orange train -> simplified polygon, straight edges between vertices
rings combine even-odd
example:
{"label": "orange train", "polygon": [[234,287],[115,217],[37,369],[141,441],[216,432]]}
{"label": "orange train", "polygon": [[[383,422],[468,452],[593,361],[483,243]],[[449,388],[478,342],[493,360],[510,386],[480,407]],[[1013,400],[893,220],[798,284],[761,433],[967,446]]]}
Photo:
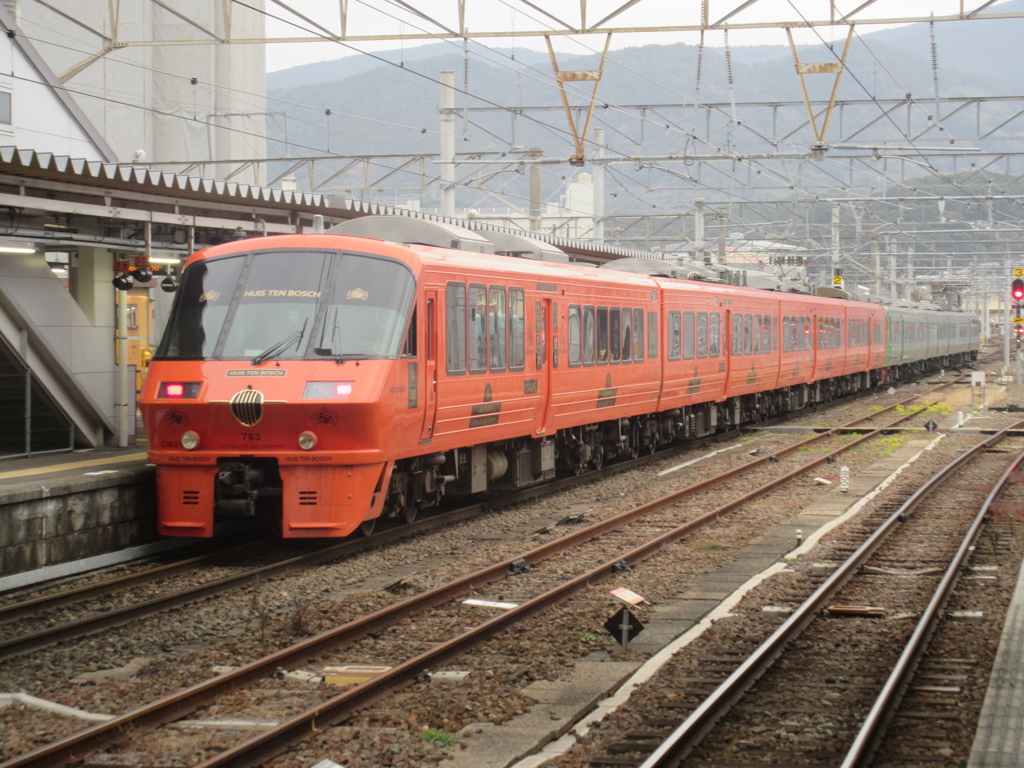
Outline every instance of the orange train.
{"label": "orange train", "polygon": [[326,233],[251,239],[208,248],[190,256],[140,402],[157,474],[159,531],[167,536],[211,536],[219,519],[241,516],[270,522],[285,537],[342,537],[386,519],[410,520],[448,495],[516,488],[549,480],[560,471],[577,473],[684,438],[704,435],[817,403],[934,367],[959,365],[977,357],[980,328],[975,315],[742,287]]}

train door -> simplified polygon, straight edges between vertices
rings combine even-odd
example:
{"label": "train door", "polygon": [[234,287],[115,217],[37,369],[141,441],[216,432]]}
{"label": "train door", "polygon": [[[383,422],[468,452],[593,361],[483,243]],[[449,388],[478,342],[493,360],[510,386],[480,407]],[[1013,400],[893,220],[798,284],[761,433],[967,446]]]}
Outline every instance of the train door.
{"label": "train door", "polygon": [[424,415],[421,433],[421,443],[432,439],[435,425],[437,396],[437,336],[436,329],[437,299],[438,295],[436,290],[427,290],[425,298],[423,353],[422,357],[423,365],[423,372],[421,380],[424,394]]}
{"label": "train door", "polygon": [[539,419],[537,433],[545,433],[551,424],[551,367],[549,363],[554,345],[554,320],[551,299],[546,298],[535,302],[535,342],[536,354],[538,409]]}

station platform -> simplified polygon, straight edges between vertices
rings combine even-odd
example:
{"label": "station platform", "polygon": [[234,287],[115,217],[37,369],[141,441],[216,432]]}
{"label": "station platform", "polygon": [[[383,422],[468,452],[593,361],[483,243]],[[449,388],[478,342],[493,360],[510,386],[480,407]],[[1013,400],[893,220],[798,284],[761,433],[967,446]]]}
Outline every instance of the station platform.
{"label": "station platform", "polygon": [[0,577],[78,560],[156,540],[155,489],[155,471],[146,461],[146,446],[144,442],[124,448],[105,448],[0,461]]}
{"label": "station platform", "polygon": [[971,753],[967,764],[968,768],[1018,768],[1024,765],[1024,665],[1021,658],[1024,653],[1024,568],[1022,568],[1006,615],[1000,643],[992,670]]}

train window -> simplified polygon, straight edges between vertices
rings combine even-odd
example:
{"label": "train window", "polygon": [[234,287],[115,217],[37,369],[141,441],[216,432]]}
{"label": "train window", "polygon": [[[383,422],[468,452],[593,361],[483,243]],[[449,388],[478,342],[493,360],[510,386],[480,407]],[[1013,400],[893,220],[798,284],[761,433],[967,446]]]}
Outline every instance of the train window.
{"label": "train window", "polygon": [[778,351],[779,347],[779,320],[777,316],[772,316],[771,321],[771,327],[770,334],[772,351]]}
{"label": "train window", "polygon": [[708,340],[707,335],[708,325],[707,312],[701,312],[697,314],[697,358],[706,358],[708,353]]}
{"label": "train window", "polygon": [[658,346],[659,342],[658,335],[658,312],[652,311],[647,314],[648,321],[647,332],[647,357],[654,360],[658,355]]}
{"label": "train window", "polygon": [[644,359],[644,313],[642,309],[636,308],[633,311],[633,360],[639,362]]}
{"label": "train window", "polygon": [[546,314],[542,302],[538,301],[535,305],[535,323],[536,345],[536,366],[539,371],[544,368],[546,357]]}
{"label": "train window", "polygon": [[401,357],[415,357],[417,353],[417,314],[414,308],[401,352]]}
{"label": "train window", "polygon": [[581,365],[582,361],[582,341],[581,316],[580,307],[576,305],[570,305],[568,309],[568,363],[570,367],[577,367]]}
{"label": "train window", "polygon": [[490,372],[504,372],[506,365],[506,292],[504,287],[491,286],[489,296],[488,318],[490,355]]}
{"label": "train window", "polygon": [[790,351],[790,320],[789,316],[784,316],[782,325],[783,331],[783,340],[782,351],[785,353]]}
{"label": "train window", "polygon": [[632,310],[625,306],[622,310],[622,340],[621,349],[622,351],[621,358],[623,362],[628,362],[632,360],[633,335],[632,328]]}
{"label": "train window", "polygon": [[525,298],[523,288],[513,287],[509,288],[508,301],[509,343],[509,371],[522,371],[525,367]]}
{"label": "train window", "polygon": [[611,362],[618,363],[620,359],[621,345],[621,311],[619,307],[612,307],[610,310],[610,319],[609,346]]}
{"label": "train window", "polygon": [[478,284],[470,284],[468,298],[469,324],[469,353],[468,357],[470,373],[483,373],[487,371],[487,299],[486,286]]}
{"label": "train window", "polygon": [[693,359],[695,354],[694,337],[694,331],[695,321],[694,312],[690,311],[683,313],[683,355],[684,359]]}
{"label": "train window", "polygon": [[453,375],[466,373],[466,286],[461,283],[448,283],[446,290],[446,347],[447,369],[448,374]]}
{"label": "train window", "polygon": [[597,307],[597,364],[606,364],[608,361],[608,307]]}
{"label": "train window", "polygon": [[738,356],[743,354],[742,331],[742,314],[734,314],[732,317],[732,355]]}
{"label": "train window", "polygon": [[[175,297],[174,307],[166,331],[156,354],[156,358],[187,359],[201,359],[212,356],[226,317],[230,299],[239,280],[239,276],[245,261],[245,257],[231,257],[198,262],[185,270],[180,290]],[[219,298],[210,301],[210,293],[215,293]]]}
{"label": "train window", "polygon": [[583,318],[583,361],[584,365],[593,365],[595,361],[595,343],[596,339],[595,310],[594,306],[585,306]]}
{"label": "train window", "polygon": [[753,316],[752,331],[752,354],[759,354],[762,349],[762,315],[758,314]]}
{"label": "train window", "polygon": [[709,357],[716,358],[720,355],[721,337],[721,317],[719,313],[715,312],[710,314],[709,323]]}
{"label": "train window", "polygon": [[670,311],[668,314],[668,341],[669,347],[668,360],[679,360],[681,355],[681,338],[680,315],[679,311]]}
{"label": "train window", "polygon": [[747,355],[752,354],[753,340],[753,331],[752,327],[753,319],[752,315],[748,313],[743,315],[743,354]]}

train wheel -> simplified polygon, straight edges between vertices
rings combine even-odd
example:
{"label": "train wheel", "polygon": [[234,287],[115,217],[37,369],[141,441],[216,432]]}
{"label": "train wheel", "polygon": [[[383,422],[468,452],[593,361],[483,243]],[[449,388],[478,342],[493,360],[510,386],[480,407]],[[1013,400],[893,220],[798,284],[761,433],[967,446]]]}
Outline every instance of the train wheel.
{"label": "train wheel", "polygon": [[594,470],[599,470],[603,467],[604,459],[604,450],[603,446],[597,445],[593,450],[591,459],[591,463]]}
{"label": "train wheel", "polygon": [[410,525],[412,523],[418,518],[419,508],[415,500],[407,498],[403,505],[401,514],[403,522]]}
{"label": "train wheel", "polygon": [[364,521],[360,524],[359,529],[360,533],[364,536],[369,536],[373,534],[377,524],[378,518],[373,518]]}

